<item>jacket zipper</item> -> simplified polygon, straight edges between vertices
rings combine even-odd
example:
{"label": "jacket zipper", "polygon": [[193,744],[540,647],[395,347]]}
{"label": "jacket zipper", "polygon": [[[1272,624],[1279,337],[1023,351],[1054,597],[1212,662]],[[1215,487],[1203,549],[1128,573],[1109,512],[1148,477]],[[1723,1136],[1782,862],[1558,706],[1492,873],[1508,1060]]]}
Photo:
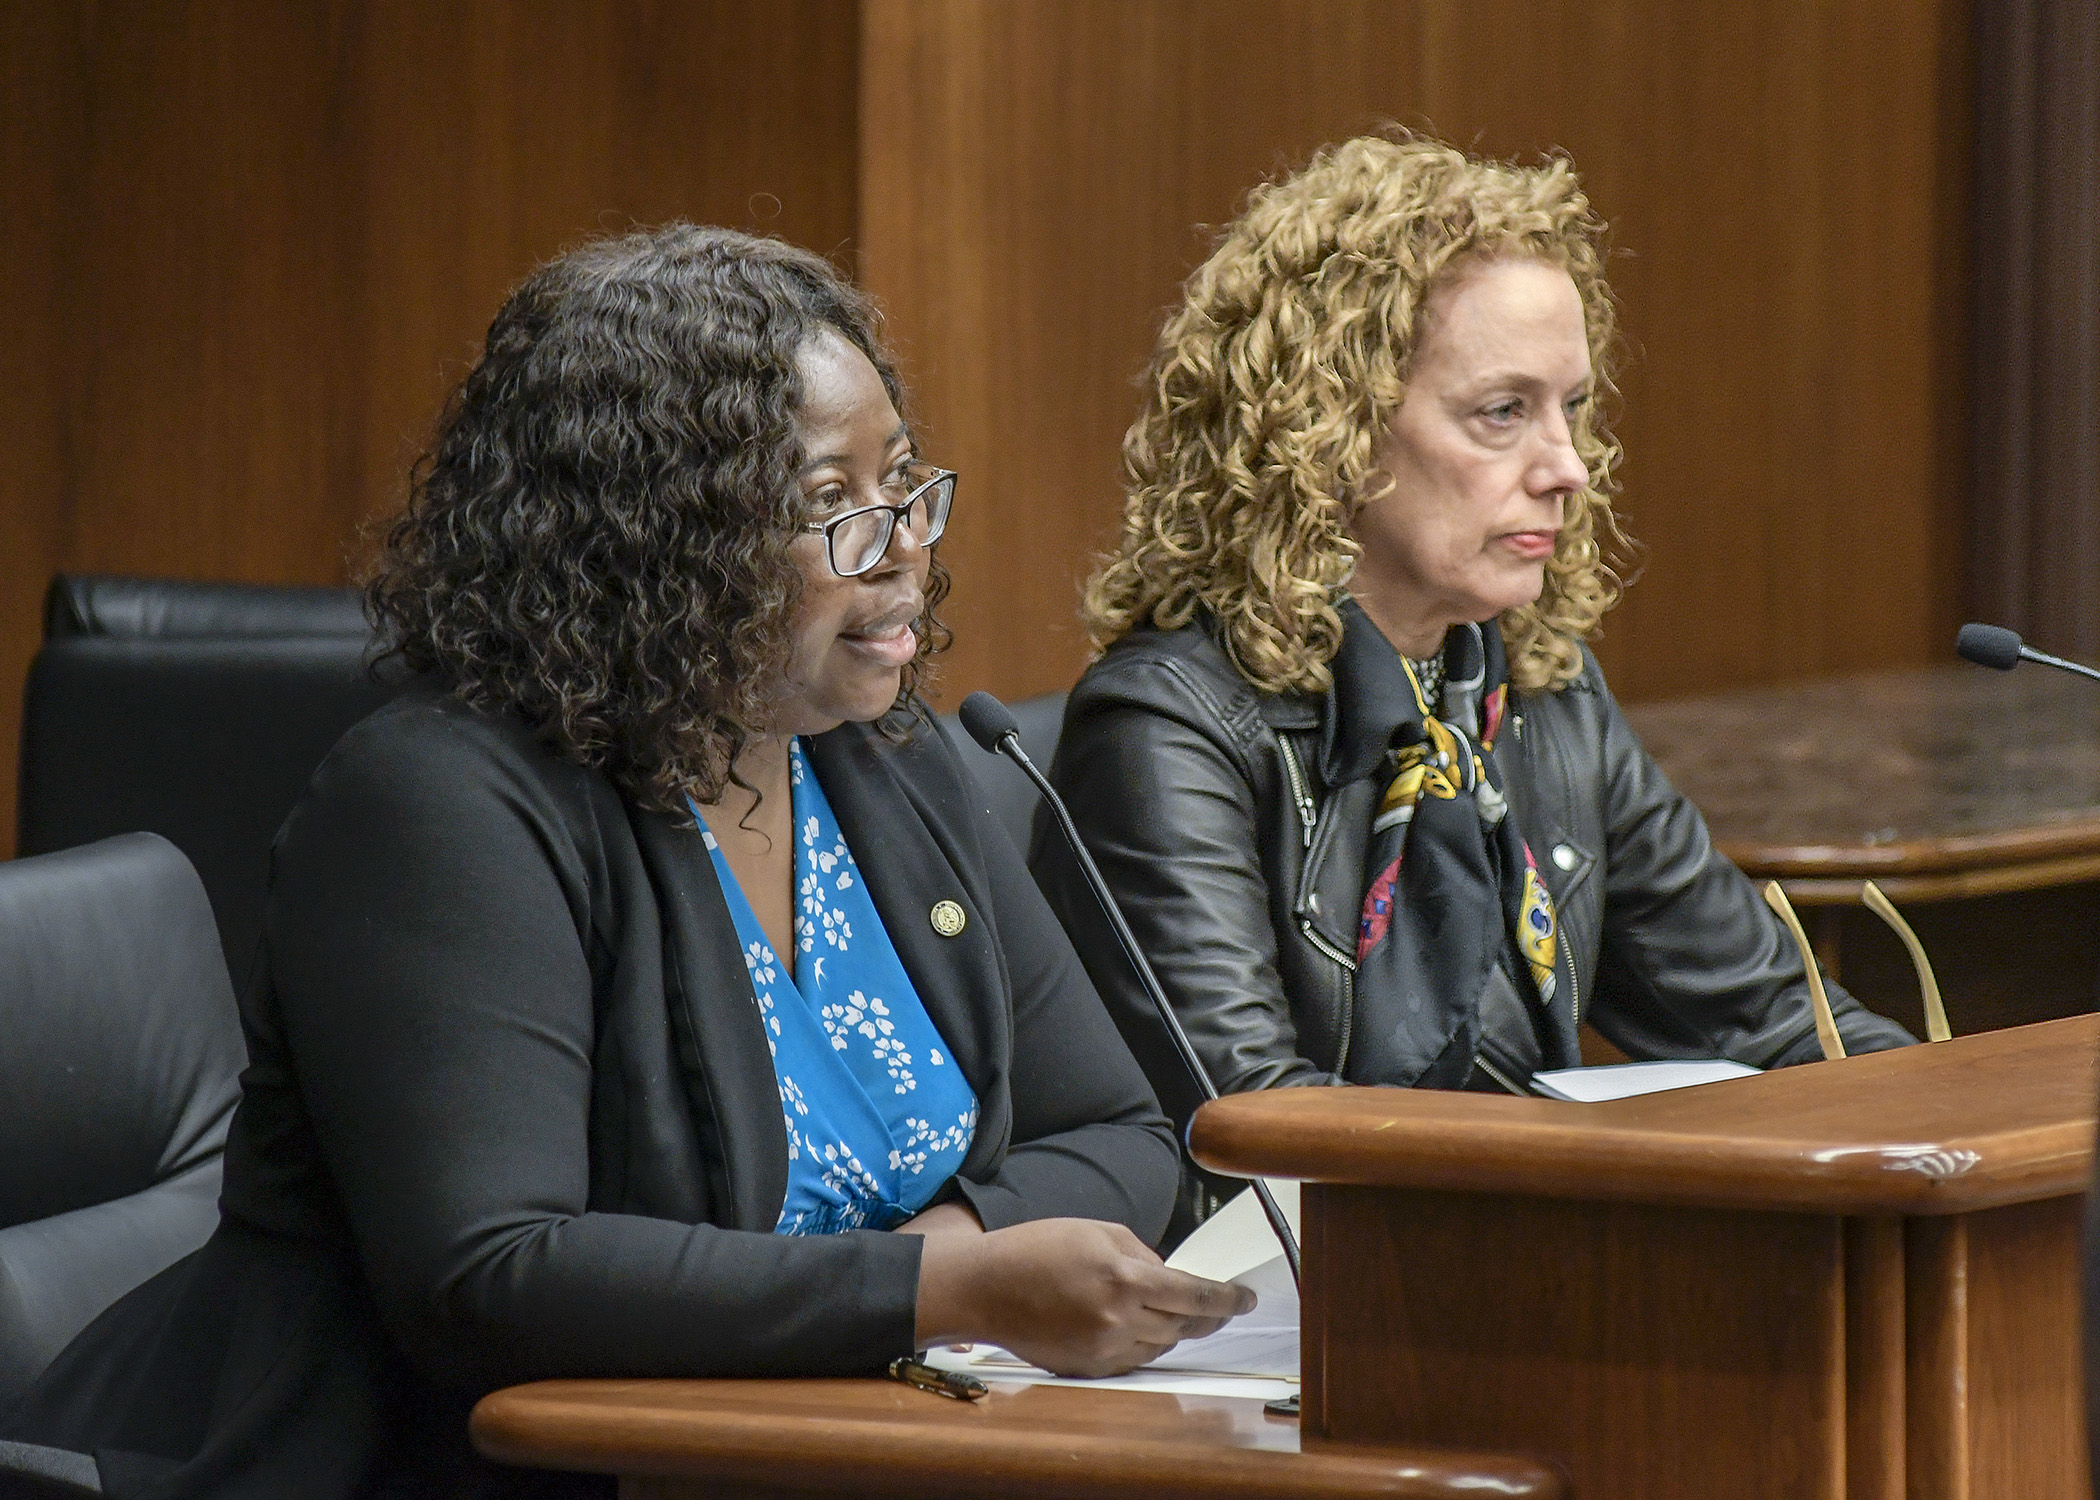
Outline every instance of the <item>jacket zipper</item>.
{"label": "jacket zipper", "polygon": [[1313,844],[1317,815],[1317,810],[1306,786],[1303,772],[1288,738],[1279,733],[1276,741],[1282,753],[1293,796],[1300,816],[1303,847],[1309,850]]}
{"label": "jacket zipper", "polygon": [[1509,1078],[1487,1058],[1484,1052],[1476,1052],[1475,1064],[1488,1074],[1494,1081],[1508,1093],[1522,1097],[1530,1097],[1530,1091],[1517,1088]]}
{"label": "jacket zipper", "polygon": [[1568,974],[1570,994],[1572,1026],[1579,1029],[1580,1023],[1580,992],[1574,953],[1565,940],[1565,932],[1563,928],[1562,946],[1568,955]]}
{"label": "jacket zipper", "polygon": [[[1353,1032],[1355,959],[1324,938],[1308,918],[1300,918],[1301,933],[1313,947],[1342,968],[1342,1000],[1337,1057],[1332,1072],[1339,1077],[1345,1068]],[[1295,804],[1300,817],[1303,848],[1309,851],[1314,843],[1317,824],[1317,808],[1308,791],[1303,771],[1289,739],[1278,733],[1277,743],[1283,757]]]}

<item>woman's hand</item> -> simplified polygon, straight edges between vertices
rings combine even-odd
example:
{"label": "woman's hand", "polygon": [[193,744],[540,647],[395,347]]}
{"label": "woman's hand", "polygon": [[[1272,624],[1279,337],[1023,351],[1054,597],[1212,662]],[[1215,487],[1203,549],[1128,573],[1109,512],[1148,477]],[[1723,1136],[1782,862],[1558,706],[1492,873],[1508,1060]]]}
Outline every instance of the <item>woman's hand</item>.
{"label": "woman's hand", "polygon": [[1088,1220],[1048,1219],[969,1236],[929,1225],[920,1268],[916,1330],[920,1347],[969,1341],[991,1341],[1058,1375],[1087,1376],[1117,1375],[1152,1360],[1184,1339],[1204,1336],[1256,1304],[1252,1291],[1170,1269],[1125,1226]]}

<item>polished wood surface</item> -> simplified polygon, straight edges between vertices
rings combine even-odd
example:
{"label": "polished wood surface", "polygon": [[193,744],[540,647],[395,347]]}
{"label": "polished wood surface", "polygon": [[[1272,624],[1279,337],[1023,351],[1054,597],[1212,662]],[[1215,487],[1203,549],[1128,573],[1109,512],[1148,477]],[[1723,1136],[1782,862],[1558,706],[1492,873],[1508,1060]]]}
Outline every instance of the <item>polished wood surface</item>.
{"label": "polished wood surface", "polygon": [[1359,1088],[1267,1091],[1230,1096],[1199,1109],[1191,1134],[1192,1153],[1205,1165],[1229,1173],[1432,1190],[1592,1197],[1610,1201],[1867,1215],[1951,1213],[2084,1191],[2093,1169],[2096,1043],[2100,1043],[2100,1016],[2080,1016],[1921,1047],[1866,1055],[1665,1093],[1595,1104],[1448,1092]]}
{"label": "polished wood surface", "polygon": [[1308,1430],[1341,1442],[1464,1442],[1546,1453],[1567,1466],[1576,1494],[1642,1500],[1652,1497],[1843,1497],[1847,1462],[1845,1231],[1831,1216],[1674,1209],[1553,1197],[1309,1185],[1302,1212],[1323,1224],[1320,1256],[1306,1258],[1305,1281],[1325,1283],[1323,1302],[1342,1311],[1316,1333],[1308,1319],[1303,1400]]}
{"label": "polished wood surface", "polygon": [[1644,745],[1706,817],[1720,847],[1754,879],[1779,878],[1796,902],[1857,901],[1861,880],[1874,879],[1894,901],[1921,902],[2089,880],[2100,875],[2100,689],[2078,678],[2032,665],[2003,673],[1959,663],[1934,668],[1747,689],[1636,706],[1628,714]]}
{"label": "polished wood surface", "polygon": [[1907,1226],[1908,1418],[1911,1494],[1959,1500],[1984,1500],[1997,1496],[2086,1496],[2088,1489],[2083,1366],[2079,1347],[2082,1201],[2067,1197],[1948,1218],[1912,1220]]}
{"label": "polished wood surface", "polygon": [[1194,1500],[1198,1498],[1562,1496],[1564,1479],[1548,1466],[1509,1456],[1325,1441],[1302,1436],[1298,1421],[1267,1416],[1257,1400],[998,1384],[982,1402],[966,1403],[875,1380],[665,1381],[552,1381],[500,1391],[479,1403],[471,1424],[479,1450],[506,1463],[620,1474],[627,1496],[746,1496],[820,1493],[910,1497],[1056,1497],[1060,1500]]}
{"label": "polished wood surface", "polygon": [[2006,1496],[2078,1500],[2088,1495],[2079,1332],[2081,1205],[2091,1176],[2098,1018],[2083,1017],[1610,1104],[1583,1105],[1394,1090],[1279,1090],[1206,1104],[1194,1124],[1195,1154],[1214,1168],[1303,1178],[1305,1418],[1308,1431],[1338,1441],[1449,1443],[1540,1454],[1567,1467],[1575,1492],[1641,1500],[1680,1496],[1849,1500]]}
{"label": "polished wood surface", "polygon": [[2087,1495],[2078,1318],[2080,1198],[2073,1196],[1914,1220],[1671,1208],[1583,1199],[1308,1185],[1306,1286],[1307,1314],[1305,1422],[1334,1441],[1454,1443],[1546,1453],[1568,1467],[1577,1494],[1857,1500]]}

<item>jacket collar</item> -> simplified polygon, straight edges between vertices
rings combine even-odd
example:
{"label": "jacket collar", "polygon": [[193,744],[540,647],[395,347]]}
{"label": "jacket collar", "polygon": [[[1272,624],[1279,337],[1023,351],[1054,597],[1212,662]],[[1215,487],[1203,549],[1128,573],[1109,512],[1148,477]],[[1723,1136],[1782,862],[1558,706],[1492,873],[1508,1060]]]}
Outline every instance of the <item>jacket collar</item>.
{"label": "jacket collar", "polygon": [[664,993],[677,1058],[694,1115],[716,1144],[706,1153],[711,1201],[728,1207],[728,1228],[770,1233],[778,1220],[787,1185],[785,1132],[778,1085],[734,923],[700,832],[660,813],[630,808],[629,819],[655,891],[660,918]]}
{"label": "jacket collar", "polygon": [[[979,1180],[1003,1157],[1012,1129],[1005,1060],[1011,1045],[1004,979],[986,892],[973,888],[982,860],[965,853],[967,808],[942,804],[899,768],[900,759],[934,752],[923,740],[939,733],[930,723],[919,727],[920,745],[898,747],[869,725],[849,724],[808,741],[808,752],[888,935],[924,1006],[979,1099],[979,1128],[961,1172]],[[733,921],[699,832],[661,814],[629,811],[663,914],[664,985],[680,1064],[695,1111],[718,1144],[710,1160],[711,1196],[729,1207],[729,1227],[769,1233],[777,1222],[787,1187],[786,1139],[775,1073]],[[954,938],[942,938],[930,924],[933,905],[945,898],[962,906],[966,924]]]}
{"label": "jacket collar", "polygon": [[[822,784],[889,937],[926,1010],[979,1099],[978,1132],[960,1172],[974,1178],[1004,1153],[1012,1125],[1005,1060],[1011,1046],[1005,974],[994,931],[990,893],[978,886],[984,863],[976,850],[970,808],[959,799],[941,799],[930,790],[953,779],[905,774],[908,764],[948,750],[929,719],[916,725],[913,742],[901,745],[885,738],[875,725],[849,723],[807,742],[810,765]],[[964,925],[951,937],[933,927],[933,907],[950,900],[962,908]]]}

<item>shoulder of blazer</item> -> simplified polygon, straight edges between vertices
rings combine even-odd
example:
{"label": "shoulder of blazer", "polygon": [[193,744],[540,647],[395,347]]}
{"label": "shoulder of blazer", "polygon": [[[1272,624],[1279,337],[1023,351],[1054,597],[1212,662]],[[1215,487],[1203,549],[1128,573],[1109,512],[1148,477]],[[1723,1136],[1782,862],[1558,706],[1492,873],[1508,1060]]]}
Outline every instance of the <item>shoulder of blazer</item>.
{"label": "shoulder of blazer", "polygon": [[1070,713],[1075,719],[1095,707],[1120,703],[1170,715],[1228,745],[1235,753],[1244,756],[1273,730],[1311,728],[1319,724],[1319,702],[1309,697],[1263,693],[1245,680],[1217,640],[1198,622],[1171,631],[1139,626],[1116,641],[1087,671],[1075,689]]}

